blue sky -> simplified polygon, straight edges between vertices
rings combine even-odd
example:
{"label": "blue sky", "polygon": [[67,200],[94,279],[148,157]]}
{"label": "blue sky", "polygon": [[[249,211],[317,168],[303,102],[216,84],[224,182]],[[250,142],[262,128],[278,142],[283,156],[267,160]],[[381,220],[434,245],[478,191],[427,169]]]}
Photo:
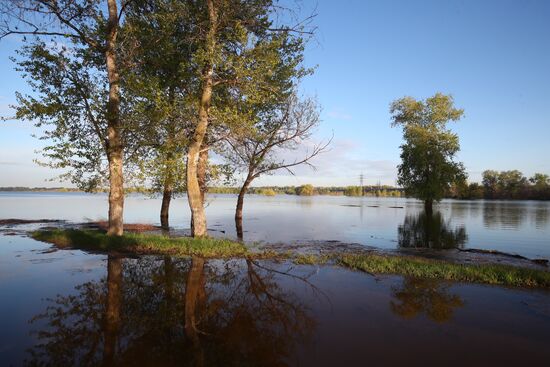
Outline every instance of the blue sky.
{"label": "blue sky", "polygon": [[[341,185],[358,184],[361,171],[365,174],[367,183],[395,183],[402,131],[390,127],[389,105],[392,100],[408,95],[418,98],[426,98],[438,91],[453,94],[457,106],[465,109],[465,117],[450,127],[459,134],[462,148],[459,157],[465,164],[472,181],[478,181],[484,169],[518,169],[529,175],[538,172],[550,173],[550,114],[548,110],[550,103],[550,1],[464,0],[431,1],[395,0],[334,1],[321,0],[317,3],[315,23],[318,27],[315,39],[309,43],[306,54],[306,64],[317,65],[316,73],[303,82],[302,93],[317,97],[323,109],[323,123],[313,140],[320,141],[334,135],[332,150],[316,160],[317,171],[300,167],[294,177],[283,173],[261,179],[258,184],[291,184]],[[43,181],[56,174],[33,164],[34,153],[41,143],[30,135],[37,132],[28,123],[6,122],[0,125],[0,186],[18,185],[35,186],[59,185]],[[8,58],[17,46],[17,39],[0,41],[0,67],[2,71],[0,86],[0,115],[9,115],[7,104],[13,103],[15,91],[26,91],[27,87],[16,72]],[[315,2],[302,1],[304,14],[315,7]]]}

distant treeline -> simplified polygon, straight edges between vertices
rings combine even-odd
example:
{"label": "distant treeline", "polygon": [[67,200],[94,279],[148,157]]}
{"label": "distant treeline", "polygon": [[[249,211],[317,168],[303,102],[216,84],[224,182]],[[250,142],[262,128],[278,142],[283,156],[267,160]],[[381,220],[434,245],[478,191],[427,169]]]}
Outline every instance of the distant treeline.
{"label": "distant treeline", "polygon": [[[363,186],[327,187],[315,187],[309,184],[298,186],[272,186],[252,187],[247,190],[247,194],[257,194],[271,196],[279,194],[296,195],[304,196],[319,195],[346,196],[366,196],[389,197],[398,197],[402,196],[403,189],[384,185],[382,186]],[[213,187],[208,189],[209,193],[228,194],[239,194],[239,187]]]}
{"label": "distant treeline", "polygon": [[27,187],[0,187],[0,191],[5,191],[12,192],[16,191],[33,192],[77,192],[81,190],[75,188],[55,187],[31,187],[33,188]]}
{"label": "distant treeline", "polygon": [[[445,197],[459,199],[502,199],[525,200],[550,200],[550,176],[545,174],[537,173],[530,178],[525,177],[519,170],[503,171],[485,170],[482,175],[482,183],[470,183],[464,182],[453,185]],[[270,196],[281,194],[306,196],[317,195],[348,196],[393,197],[406,197],[404,189],[385,185],[354,186],[316,187],[308,184],[299,186],[273,186],[249,187],[246,193]],[[64,192],[76,192],[81,190],[74,188],[57,187],[53,188],[39,187],[0,187],[0,191]],[[239,194],[240,187],[209,187],[208,192],[218,194]],[[137,187],[130,187],[125,189],[125,193],[133,193],[154,194],[151,190]]]}
{"label": "distant treeline", "polygon": [[534,174],[532,178],[527,178],[519,170],[503,171],[485,170],[482,175],[482,183],[469,183],[463,182],[452,186],[448,196],[452,198],[463,199],[501,199],[524,200],[550,200],[550,176],[545,174],[539,173]]}

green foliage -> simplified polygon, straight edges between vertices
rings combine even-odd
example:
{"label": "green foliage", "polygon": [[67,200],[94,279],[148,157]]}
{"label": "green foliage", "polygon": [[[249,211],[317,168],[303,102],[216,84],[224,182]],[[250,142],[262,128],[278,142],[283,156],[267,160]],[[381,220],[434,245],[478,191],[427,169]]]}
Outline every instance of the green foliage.
{"label": "green foliage", "polygon": [[315,190],[313,186],[310,184],[304,184],[306,185],[302,185],[296,188],[296,194],[300,196],[311,196],[315,194]]}
{"label": "green foliage", "polygon": [[363,196],[363,188],[360,186],[349,186],[345,188],[344,195],[349,196]]}
{"label": "green foliage", "polygon": [[48,142],[42,151],[45,161],[39,163],[46,166],[67,171],[60,177],[70,181],[82,190],[91,191],[100,187],[104,183],[106,168],[104,159],[106,151],[107,127],[106,114],[107,92],[107,82],[105,74],[96,64],[95,55],[87,48],[74,45],[70,47],[54,43],[47,44],[39,40],[28,43],[18,51],[17,70],[23,73],[33,91],[33,96],[17,93],[16,119],[33,121],[37,127],[45,128],[40,139]]}
{"label": "green foliage", "polygon": [[485,197],[489,199],[537,199],[550,200],[550,182],[547,175],[538,173],[528,180],[520,171],[516,170],[498,172],[493,170],[485,170],[482,175],[482,182],[485,192]]}
{"label": "green foliage", "polygon": [[424,101],[418,101],[410,97],[405,97],[393,102],[390,107],[394,126],[402,126],[403,130],[405,143],[401,146],[401,156],[402,162],[398,167],[398,182],[405,190],[408,195],[427,201],[440,200],[449,189],[451,184],[466,179],[466,174],[462,164],[454,160],[456,154],[460,149],[458,136],[447,129],[446,124],[450,121],[458,121],[463,114],[463,110],[454,108],[452,97],[438,93]]}
{"label": "green foliage", "polygon": [[258,189],[258,194],[266,196],[276,196],[277,194],[278,193],[274,190],[270,188],[263,188],[259,190]]}

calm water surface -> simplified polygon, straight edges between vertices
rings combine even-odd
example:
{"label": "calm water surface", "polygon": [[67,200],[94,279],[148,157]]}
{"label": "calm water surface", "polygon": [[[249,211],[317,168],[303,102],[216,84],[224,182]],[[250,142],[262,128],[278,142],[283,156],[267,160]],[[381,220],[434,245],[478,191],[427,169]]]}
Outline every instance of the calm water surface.
{"label": "calm water surface", "polygon": [[[279,242],[322,241],[333,240],[356,243],[388,249],[403,247],[466,248],[476,248],[514,253],[533,258],[550,258],[550,202],[522,201],[444,201],[437,206],[433,217],[428,218],[423,214],[421,202],[414,200],[390,198],[361,198],[318,196],[306,197],[280,195],[273,197],[250,195],[245,199],[244,218],[244,240],[249,241]],[[48,219],[63,219],[74,221],[105,219],[107,211],[107,198],[105,194],[57,193],[0,193],[0,218]],[[236,195],[209,195],[207,204],[208,226],[213,235],[236,237],[233,217]],[[126,222],[141,222],[159,224],[160,200],[138,195],[132,195],[126,199],[125,218]],[[173,201],[171,212],[171,225],[180,229],[189,229],[190,216],[185,197]]]}
{"label": "calm water surface", "polygon": [[374,278],[367,274],[329,266],[294,266],[287,263],[208,260],[161,257],[121,258],[72,250],[53,251],[49,246],[21,235],[4,235],[0,235],[0,365],[103,366],[115,365],[126,366],[353,366],[362,365],[385,366],[466,366],[506,366],[547,365],[550,355],[550,292],[531,291],[388,276]]}

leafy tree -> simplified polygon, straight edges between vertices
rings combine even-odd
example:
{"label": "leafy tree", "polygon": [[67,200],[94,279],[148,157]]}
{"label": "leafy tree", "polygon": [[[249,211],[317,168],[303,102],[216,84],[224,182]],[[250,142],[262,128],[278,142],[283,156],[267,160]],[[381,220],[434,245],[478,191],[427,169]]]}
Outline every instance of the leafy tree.
{"label": "leafy tree", "polygon": [[[30,39],[25,37],[26,46],[20,49],[19,70],[23,72],[37,96],[25,96],[18,94],[17,118],[37,121],[37,126],[53,126],[42,138],[52,141],[51,145],[45,148],[45,156],[53,167],[70,169],[65,176],[84,189],[90,189],[98,185],[104,171],[108,172],[110,190],[109,195],[109,235],[121,235],[123,231],[123,215],[124,195],[123,184],[124,128],[120,115],[120,63],[118,57],[120,46],[118,40],[121,19],[126,5],[125,1],[107,0],[103,1],[65,0],[5,0],[0,2],[0,12],[4,18],[0,30],[0,38],[12,35],[31,35]],[[107,157],[107,167],[101,161]]]}
{"label": "leafy tree", "polygon": [[137,45],[125,59],[133,66],[122,79],[122,89],[127,102],[128,119],[139,123],[142,128],[136,133],[140,142],[139,151],[133,166],[138,171],[141,185],[147,185],[154,194],[162,194],[160,217],[161,225],[166,228],[169,226],[169,209],[171,200],[175,195],[183,193],[186,188],[186,180],[185,159],[190,135],[192,131],[191,121],[196,113],[194,102],[194,86],[197,82],[192,59],[196,46],[192,39],[194,35],[192,24],[197,24],[194,20],[190,2],[182,1],[160,0],[150,1],[142,0],[133,2],[127,7],[124,31],[124,42]]}
{"label": "leafy tree", "polygon": [[[195,16],[194,38],[196,46],[193,59],[197,81],[194,93],[197,109],[196,115],[192,122],[192,131],[187,156],[187,194],[192,216],[192,231],[194,236],[203,236],[207,234],[206,219],[204,208],[204,189],[200,190],[204,175],[201,163],[206,161],[205,156],[208,152],[211,137],[207,135],[213,126],[220,125],[223,129],[234,125],[245,128],[251,124],[245,111],[239,109],[242,104],[233,104],[235,97],[246,98],[246,105],[251,105],[268,100],[274,95],[278,98],[283,98],[291,92],[294,85],[294,79],[298,78],[306,71],[299,67],[303,57],[302,26],[292,27],[275,25],[276,13],[280,8],[270,0],[243,1],[239,0],[207,0],[203,2],[192,3]],[[280,75],[281,66],[291,74],[285,76]],[[281,85],[274,78],[287,82]]]}
{"label": "leafy tree", "polygon": [[433,97],[422,100],[417,100],[411,97],[404,97],[393,102],[389,108],[392,115],[392,126],[401,126],[403,130],[405,143],[401,146],[401,156],[402,162],[398,167],[398,183],[405,188],[406,194],[415,197],[424,201],[426,210],[431,213],[433,201],[441,200],[452,183],[465,179],[466,175],[463,164],[455,161],[455,155],[460,150],[458,136],[447,129],[446,125],[450,121],[457,121],[463,116],[463,110],[455,108],[452,97],[437,92]]}
{"label": "leafy tree", "polygon": [[296,188],[296,194],[300,196],[310,196],[314,195],[315,190],[313,186],[310,184],[304,184],[306,185],[302,185]]}
{"label": "leafy tree", "polygon": [[484,187],[485,193],[485,197],[489,198],[493,198],[497,197],[498,193],[499,173],[493,170],[485,170],[482,174],[482,184]]}
{"label": "leafy tree", "polygon": [[534,176],[529,179],[530,182],[538,188],[544,188],[550,185],[550,176],[546,174],[539,173],[535,173]]}

